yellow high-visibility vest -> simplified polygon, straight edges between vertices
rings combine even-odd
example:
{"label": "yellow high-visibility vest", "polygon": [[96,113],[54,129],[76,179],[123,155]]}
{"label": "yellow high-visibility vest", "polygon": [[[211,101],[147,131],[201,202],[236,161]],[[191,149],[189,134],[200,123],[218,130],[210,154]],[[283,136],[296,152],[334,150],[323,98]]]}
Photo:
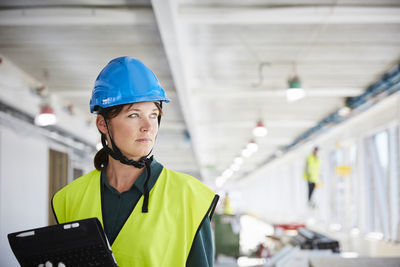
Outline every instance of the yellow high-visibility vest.
{"label": "yellow high-visibility vest", "polygon": [[[141,267],[153,267],[169,266],[174,267],[185,266],[196,233],[206,216],[212,216],[218,197],[213,191],[191,176],[164,168],[150,192],[149,213],[142,213],[141,209],[143,201],[143,195],[139,200],[111,247],[119,266],[124,267],[136,266]],[[93,217],[97,217],[103,225],[101,202],[101,171],[95,170],[77,179],[56,193],[52,199],[53,210],[59,224]]]}
{"label": "yellow high-visibility vest", "polygon": [[320,161],[318,157],[317,157],[312,154],[313,155],[308,156],[306,162],[306,166],[305,171],[303,175],[304,179],[305,179],[313,183],[318,183],[318,182],[320,178]]}

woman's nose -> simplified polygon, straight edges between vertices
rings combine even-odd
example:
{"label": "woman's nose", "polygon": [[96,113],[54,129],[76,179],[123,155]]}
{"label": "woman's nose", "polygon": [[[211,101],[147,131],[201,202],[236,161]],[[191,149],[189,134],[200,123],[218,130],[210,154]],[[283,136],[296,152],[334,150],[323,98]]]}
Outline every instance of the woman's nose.
{"label": "woman's nose", "polygon": [[145,118],[142,120],[141,131],[148,131],[150,130],[152,126],[150,120],[146,118]]}

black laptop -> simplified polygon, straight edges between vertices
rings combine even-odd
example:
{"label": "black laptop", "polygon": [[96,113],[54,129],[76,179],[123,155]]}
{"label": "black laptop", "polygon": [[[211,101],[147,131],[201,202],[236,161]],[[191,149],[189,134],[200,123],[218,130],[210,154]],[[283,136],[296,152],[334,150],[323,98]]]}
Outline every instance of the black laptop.
{"label": "black laptop", "polygon": [[100,223],[96,217],[88,219],[34,229],[8,234],[9,243],[18,261],[22,267],[35,267],[48,261],[52,262],[55,267],[57,263],[62,262],[68,267],[85,267],[89,266],[104,267],[116,267],[118,266],[113,255],[106,236]]}

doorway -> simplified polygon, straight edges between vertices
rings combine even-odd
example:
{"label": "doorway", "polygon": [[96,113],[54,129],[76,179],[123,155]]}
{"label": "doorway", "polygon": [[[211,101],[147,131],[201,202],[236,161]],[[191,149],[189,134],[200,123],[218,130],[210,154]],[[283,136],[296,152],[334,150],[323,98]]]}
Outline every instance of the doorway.
{"label": "doorway", "polygon": [[51,149],[49,151],[49,226],[57,223],[54,216],[51,203],[52,198],[54,194],[68,183],[68,169],[69,163],[68,154]]}

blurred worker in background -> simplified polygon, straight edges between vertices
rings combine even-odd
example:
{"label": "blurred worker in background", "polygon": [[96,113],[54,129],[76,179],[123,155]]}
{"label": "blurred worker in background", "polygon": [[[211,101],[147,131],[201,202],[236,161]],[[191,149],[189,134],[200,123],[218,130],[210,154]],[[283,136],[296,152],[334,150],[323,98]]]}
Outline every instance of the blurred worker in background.
{"label": "blurred worker in background", "polygon": [[303,178],[307,180],[308,186],[308,202],[309,206],[314,207],[315,207],[315,203],[312,200],[312,196],[316,185],[319,181],[320,177],[320,160],[317,156],[319,148],[314,146],[313,153],[307,157],[304,171]]}
{"label": "blurred worker in background", "polygon": [[191,176],[165,168],[150,155],[152,151],[158,132],[162,114],[162,104],[170,101],[153,72],[140,61],[130,57],[121,57],[111,60],[97,77],[90,102],[90,111],[97,115],[96,125],[100,133],[103,146],[97,153],[94,159],[95,170],[77,179],[56,193],[52,201],[54,213],[58,223],[64,223],[87,218],[96,217],[100,220],[111,245],[112,250],[119,266],[125,267],[132,266],[148,267],[173,266],[213,266],[213,245],[210,221],[219,197],[213,191]]}
{"label": "blurred worker in background", "polygon": [[229,193],[226,193],[223,204],[224,212],[224,214],[230,215],[234,215],[234,211],[232,207],[231,202],[229,195]]}

